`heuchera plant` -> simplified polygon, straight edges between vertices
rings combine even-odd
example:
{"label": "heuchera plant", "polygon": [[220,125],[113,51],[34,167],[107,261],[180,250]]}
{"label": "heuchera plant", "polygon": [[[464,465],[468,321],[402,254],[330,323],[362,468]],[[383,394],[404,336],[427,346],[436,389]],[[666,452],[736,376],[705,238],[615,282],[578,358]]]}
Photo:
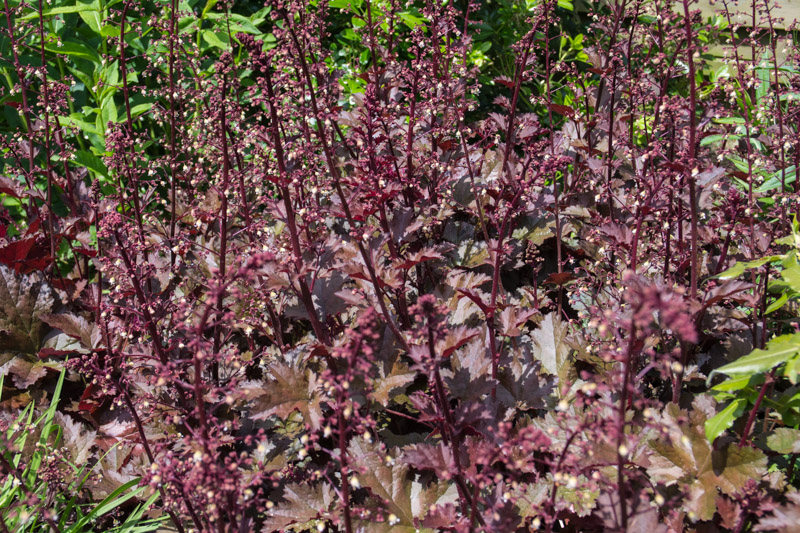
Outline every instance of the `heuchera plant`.
{"label": "heuchera plant", "polygon": [[[168,519],[176,531],[395,531],[796,531],[800,515],[796,462],[800,452],[800,392],[796,383],[797,344],[765,363],[797,327],[797,267],[792,218],[800,207],[794,188],[800,176],[800,63],[796,27],[768,0],[737,6],[723,0],[702,14],[690,0],[445,2],[384,0],[164,1],[3,0],[0,216],[0,465],[10,497],[0,512],[3,531],[84,526],[82,507],[140,485],[110,513],[91,515],[100,531],[143,515]],[[496,2],[509,17],[514,46],[504,51],[490,48]],[[42,446],[60,445],[38,485]],[[54,390],[60,397],[42,429],[32,413],[46,411]],[[80,486],[72,505],[56,494]]]}

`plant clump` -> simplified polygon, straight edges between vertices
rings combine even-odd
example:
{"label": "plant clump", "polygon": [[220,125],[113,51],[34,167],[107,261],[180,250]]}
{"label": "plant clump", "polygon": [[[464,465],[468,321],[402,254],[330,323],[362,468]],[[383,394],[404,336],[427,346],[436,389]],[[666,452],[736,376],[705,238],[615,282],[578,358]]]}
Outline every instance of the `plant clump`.
{"label": "plant clump", "polygon": [[248,1],[6,0],[3,8],[0,143],[0,518],[4,531],[147,531],[169,526],[177,531],[457,531],[796,531],[800,442],[799,252],[800,68],[797,26],[770,0],[697,8],[691,0],[576,1],[558,0],[427,1],[369,0]]}

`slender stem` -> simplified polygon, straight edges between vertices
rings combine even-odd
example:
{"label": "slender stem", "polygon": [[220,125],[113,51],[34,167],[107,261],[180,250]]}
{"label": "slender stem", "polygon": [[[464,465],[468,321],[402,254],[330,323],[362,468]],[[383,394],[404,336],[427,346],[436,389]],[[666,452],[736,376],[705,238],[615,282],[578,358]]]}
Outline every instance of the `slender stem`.
{"label": "slender stem", "polygon": [[[341,173],[339,167],[335,164],[333,151],[328,141],[325,123],[327,121],[320,112],[304,52],[292,23],[284,12],[284,17],[297,52],[301,68],[309,94],[312,110],[318,126],[314,131],[322,146],[328,168],[333,178],[333,184],[351,231],[356,228],[355,220],[350,209],[348,200],[341,185]],[[375,291],[381,313],[390,330],[406,352],[410,352],[410,347],[404,336],[397,326],[386,305],[372,259],[360,240],[356,240],[356,245],[367,269],[368,275]]]}
{"label": "slender stem", "polygon": [[[127,388],[120,379],[116,379],[114,383],[115,387],[121,392],[122,398],[133,420],[146,454],[151,464],[155,464],[155,458],[153,453],[143,424],[140,418]],[[98,289],[96,321],[101,329],[109,356],[114,360],[113,348],[107,322],[101,312],[102,301],[101,278],[98,270]],[[166,509],[167,512],[179,533],[184,533],[184,529],[181,522],[172,510]],[[158,488],[162,501],[166,504],[167,500],[167,496],[163,487],[159,486]],[[199,520],[193,513],[192,515],[196,528],[201,525]],[[192,509],[188,499],[184,497],[188,508]],[[100,252],[100,241],[98,238],[98,256]]]}
{"label": "slender stem", "polygon": [[126,23],[127,12],[129,7],[129,1],[126,1],[123,6],[120,21],[120,67],[123,83],[123,96],[126,114],[127,125],[131,138],[133,135],[133,122],[131,110],[127,74],[126,51],[125,45]]}
{"label": "slender stem", "polygon": [[[747,153],[746,159],[748,167],[748,207],[752,209],[754,205],[753,174],[753,149],[751,141],[752,120],[751,113],[751,107],[748,103],[749,95],[746,90],[747,86],[744,79],[744,74],[745,68],[739,54],[739,48],[737,45],[736,36],[727,0],[723,0],[724,11],[730,32],[731,43],[735,61],[739,92],[744,110],[745,130],[744,136]],[[754,218],[752,213],[747,216],[750,230],[750,253],[751,258],[755,252],[754,246],[755,240]]]}
{"label": "slender stem", "polygon": [[133,169],[135,162],[134,139],[133,121],[132,117],[128,85],[126,56],[125,39],[125,35],[127,11],[130,3],[126,1],[123,7],[120,24],[121,28],[120,33],[120,68],[122,76],[123,86],[123,96],[126,113],[127,136],[131,151],[130,158],[130,162],[125,155],[125,164],[128,177],[129,183],[133,190],[132,196],[134,204],[134,212],[139,235],[142,245],[145,243],[145,236],[142,218],[142,208],[139,193],[138,177]]}
{"label": "slender stem", "polygon": [[532,27],[529,32],[528,39],[526,40],[524,50],[516,69],[515,76],[514,85],[508,120],[503,157],[501,168],[508,181],[511,181],[510,171],[507,167],[510,156],[514,138],[516,111],[524,75],[532,47],[537,27]]}
{"label": "slender stem", "polygon": [[152,339],[152,345],[155,350],[160,361],[163,366],[168,366],[169,362],[162,338],[156,327],[155,320],[150,311],[150,303],[143,290],[134,265],[130,257],[125,248],[124,242],[117,229],[113,229],[113,233],[116,239],[120,253],[134,289],[137,298],[140,302],[142,315],[144,316],[146,328]]}
{"label": "slender stem", "polygon": [[689,109],[689,125],[688,158],[686,165],[685,175],[689,185],[691,225],[691,243],[690,247],[691,261],[690,286],[689,298],[696,301],[698,286],[698,210],[696,194],[696,184],[695,175],[697,170],[696,151],[697,123],[696,125],[697,90],[695,76],[695,45],[689,6],[691,0],[683,0],[684,22],[687,46],[687,58],[690,94]]}
{"label": "slender stem", "polygon": [[[176,169],[177,165],[176,156],[176,137],[175,96],[174,63],[175,59],[174,48],[176,36],[177,4],[177,0],[171,0],[170,13],[169,46],[169,110],[170,134],[170,240],[174,240],[176,225],[176,198],[177,188]],[[175,254],[171,252],[171,265],[174,265],[175,259]],[[198,27],[201,23],[202,22],[198,22]]]}
{"label": "slender stem", "polygon": [[[574,440],[581,432],[583,428],[577,428],[568,438],[565,443],[556,466],[553,470],[554,473],[559,472],[564,461],[568,450]],[[555,511],[557,492],[557,483],[554,478],[551,488],[550,499],[548,505],[550,512]],[[551,533],[556,516],[553,516],[552,520],[548,521],[546,532]]]}
{"label": "slender stem", "polygon": [[767,376],[764,383],[762,385],[755,403],[750,411],[747,421],[738,445],[741,449],[747,442],[756,417],[761,404],[764,398],[769,385],[774,381],[775,369],[773,369]]}
{"label": "slender stem", "polygon": [[[155,465],[155,458],[153,454],[142,422],[134,405],[127,388],[121,385],[121,383],[117,383],[117,388],[120,390],[122,398],[133,420],[139,434],[140,440],[150,463]],[[172,510],[167,509],[166,511],[179,533],[184,533],[184,529],[179,519]],[[201,524],[198,517],[191,511],[192,519],[199,531]],[[167,502],[167,496],[163,488],[159,486],[158,490],[161,495],[162,502]]]}
{"label": "slender stem", "polygon": [[622,447],[625,441],[625,419],[627,408],[631,378],[633,369],[633,352],[637,333],[635,324],[631,323],[631,330],[628,345],[623,362],[624,368],[623,381],[621,387],[619,408],[617,416],[617,484],[618,496],[620,507],[620,522],[623,533],[628,531],[628,518],[627,503],[625,491],[625,477],[624,472],[625,458],[622,453]]}
{"label": "slender stem", "polygon": [[[414,130],[416,119],[416,98],[420,73],[420,69],[413,69],[413,70],[412,90],[408,97],[410,101],[409,106],[408,123],[406,137],[406,184],[404,190],[405,198],[406,196],[407,207],[413,208],[414,204],[411,198],[411,187],[414,170],[413,161],[413,152]],[[420,54],[420,50],[417,46],[416,55],[419,59]]]}
{"label": "slender stem", "polygon": [[[764,0],[765,4],[765,12],[767,16],[770,31],[769,36],[770,47],[772,56],[773,65],[774,84],[773,91],[778,121],[778,141],[780,158],[781,178],[781,190],[782,194],[786,195],[786,170],[785,151],[784,124],[783,107],[780,100],[780,84],[778,60],[776,47],[777,45],[777,39],[772,16],[771,11],[773,7],[768,0]],[[781,202],[781,219],[786,223],[786,206]]]}
{"label": "slender stem", "polygon": [[41,72],[43,105],[44,111],[45,135],[44,139],[45,149],[45,166],[47,181],[47,195],[46,199],[48,212],[48,219],[50,227],[48,232],[50,244],[51,257],[56,258],[55,230],[56,232],[52,200],[53,196],[53,180],[51,163],[50,132],[50,123],[49,119],[50,115],[49,90],[47,80],[47,69],[45,53],[45,46],[43,6],[42,0],[38,0],[38,14],[40,45]]}
{"label": "slender stem", "polygon": [[460,497],[463,516],[469,515],[469,509],[476,504],[470,500],[470,492],[464,477],[460,456],[461,448],[461,442],[460,433],[456,432],[453,417],[440,373],[435,351],[435,338],[432,324],[428,324],[427,332],[429,356],[431,360],[435,396],[441,413],[440,424],[440,431],[444,441],[450,448],[456,470],[455,481]]}
{"label": "slender stem", "polygon": [[[549,0],[544,3],[545,17],[545,28],[544,32],[545,48],[545,77],[547,96],[549,140],[550,154],[551,158],[555,158],[553,117],[552,106],[551,77],[550,51],[549,48],[550,40],[549,35],[551,6]],[[563,271],[560,206],[558,179],[555,172],[552,179],[554,202],[554,211],[556,235],[556,267],[559,274]],[[558,284],[558,294],[557,315],[561,315],[563,301],[563,285]]]}
{"label": "slender stem", "polygon": [[324,344],[329,344],[328,334],[321,321],[303,272],[303,260],[296,220],[296,215],[292,201],[289,186],[290,181],[286,166],[280,129],[271,74],[268,68],[265,74],[271,125],[270,129],[279,172],[279,186],[285,210],[294,260],[293,264],[298,275],[298,283],[300,287],[300,297],[307,312],[314,332],[318,339]]}
{"label": "slender stem", "polygon": [[346,424],[341,403],[343,394],[340,391],[340,404],[337,408],[337,423],[339,427],[338,438],[338,445],[340,453],[340,465],[344,523],[346,533],[352,533],[352,522],[350,508],[350,496],[349,491],[350,487],[346,432]]}
{"label": "slender stem", "polygon": [[[223,180],[221,194],[220,221],[220,249],[218,258],[219,268],[220,289],[216,297],[218,315],[221,319],[223,311],[223,304],[225,296],[226,261],[228,234],[228,206],[229,162],[228,145],[226,131],[226,108],[227,76],[223,75],[221,99],[221,107],[219,119],[219,135],[222,146],[222,168]],[[214,335],[213,346],[214,354],[218,354],[221,346],[221,332],[219,319],[214,328]],[[215,360],[212,367],[214,383],[219,384],[219,363]]]}
{"label": "slender stem", "polygon": [[[508,221],[515,208],[516,201],[522,192],[521,187],[506,209],[503,220],[498,229],[498,236],[493,250],[490,241],[486,241],[491,250],[493,269],[489,308],[486,318],[492,364],[492,378],[494,382],[491,393],[492,398],[496,398],[496,382],[499,365],[500,354],[498,349],[495,328],[495,312],[500,286],[500,272],[502,267],[503,253],[503,247]],[[530,29],[523,53],[516,68],[514,86],[506,133],[505,146],[502,163],[500,168],[505,176],[507,184],[512,184],[512,178],[508,163],[514,138],[516,110],[522,83],[536,30],[535,27]],[[476,196],[476,203],[481,200]]]}

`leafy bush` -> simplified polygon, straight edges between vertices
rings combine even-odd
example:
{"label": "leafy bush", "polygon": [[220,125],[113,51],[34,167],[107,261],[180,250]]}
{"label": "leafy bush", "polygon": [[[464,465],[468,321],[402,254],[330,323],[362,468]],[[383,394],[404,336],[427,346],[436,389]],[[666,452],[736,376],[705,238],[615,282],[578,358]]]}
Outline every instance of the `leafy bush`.
{"label": "leafy bush", "polygon": [[[159,494],[154,495],[126,515],[123,524],[111,526],[114,511],[144,492],[145,487],[136,487],[140,480],[134,479],[120,486],[98,503],[94,503],[82,493],[93,469],[76,465],[72,461],[83,462],[91,444],[81,432],[80,426],[56,411],[65,374],[62,370],[49,406],[39,417],[34,420],[35,407],[33,401],[23,408],[16,419],[4,431],[0,464],[8,474],[4,484],[0,489],[0,502],[3,512],[0,516],[5,531],[40,531],[44,528],[75,533],[94,530],[96,525],[105,523],[104,531],[119,532],[143,532],[156,530],[162,520],[142,520],[142,516]],[[37,438],[32,452],[26,453],[32,447],[28,445],[31,436]],[[0,390],[4,380],[0,375]]]}
{"label": "leafy bush", "polygon": [[[4,3],[0,241],[0,366],[3,420],[19,420],[48,405],[42,436],[68,425],[80,447],[69,455],[78,485],[28,482],[24,490],[45,499],[23,502],[17,489],[5,528],[19,528],[23,508],[36,526],[75,531],[119,504],[115,519],[132,529],[151,527],[143,513],[185,531],[653,531],[793,531],[798,513],[797,391],[790,358],[746,366],[787,341],[797,321],[794,240],[786,240],[797,205],[799,52],[794,27],[777,21],[773,5],[758,2],[742,14],[724,2],[711,17],[670,0],[580,3],[550,0],[496,3],[367,1],[155,2],[61,0],[51,3]],[[43,452],[22,448],[4,471],[8,488],[23,460],[35,474]],[[89,491],[72,505],[68,485]]]}

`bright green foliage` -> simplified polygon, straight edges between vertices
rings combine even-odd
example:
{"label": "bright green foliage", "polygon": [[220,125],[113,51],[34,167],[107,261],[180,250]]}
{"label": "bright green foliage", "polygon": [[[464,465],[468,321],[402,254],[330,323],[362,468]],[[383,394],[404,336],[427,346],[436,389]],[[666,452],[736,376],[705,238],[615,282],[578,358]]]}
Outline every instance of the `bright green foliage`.
{"label": "bright green foliage", "polygon": [[[784,425],[796,427],[800,421],[800,392],[795,388],[800,374],[800,332],[782,334],[771,339],[763,349],[755,349],[750,353],[716,369],[709,375],[709,381],[715,374],[724,374],[729,378],[711,388],[711,392],[720,402],[727,402],[724,408],[705,423],[707,438],[712,442],[745,414],[758,407],[768,407],[776,411]],[[765,310],[768,315],[800,296],[800,265],[796,256],[800,250],[800,229],[795,219],[792,235],[780,241],[784,244],[793,245],[793,249],[782,255],[774,255],[747,262],[740,262],[717,277],[727,279],[738,277],[745,272],[774,265],[780,269],[780,277],[769,282],[769,291],[777,296]],[[774,381],[787,380],[791,387],[774,387]],[[782,394],[766,395],[769,390],[785,390]],[[767,441],[770,448],[773,442],[771,435]]]}

